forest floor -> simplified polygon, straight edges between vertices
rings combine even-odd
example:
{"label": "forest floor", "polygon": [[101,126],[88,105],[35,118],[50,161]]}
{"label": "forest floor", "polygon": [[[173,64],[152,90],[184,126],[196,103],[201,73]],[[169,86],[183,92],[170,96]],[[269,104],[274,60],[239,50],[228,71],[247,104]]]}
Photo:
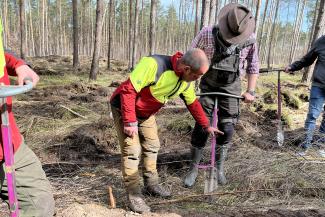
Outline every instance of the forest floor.
{"label": "forest floor", "polygon": [[[285,130],[285,144],[281,147],[277,147],[276,138],[277,129],[276,124],[276,74],[261,75],[257,90],[258,96],[256,102],[250,106],[243,104],[241,118],[237,126],[233,144],[226,162],[226,175],[230,183],[215,190],[221,194],[210,197],[203,196],[185,197],[189,195],[198,195],[203,193],[204,185],[204,173],[200,172],[196,185],[190,189],[184,187],[182,181],[189,167],[190,136],[194,121],[186,110],[181,101],[173,101],[158,113],[157,120],[161,144],[158,165],[161,182],[174,193],[170,202],[158,198],[146,197],[147,203],[151,205],[153,213],[144,215],[132,213],[127,207],[126,195],[123,185],[120,163],[119,146],[107,102],[108,98],[118,85],[128,77],[127,66],[123,62],[113,61],[113,69],[108,71],[104,60],[100,60],[100,71],[96,82],[88,82],[91,59],[82,58],[80,68],[77,72],[72,72],[72,57],[51,56],[44,58],[33,58],[29,60],[41,77],[39,85],[29,93],[17,96],[14,100],[14,111],[18,123],[27,143],[41,159],[45,171],[53,187],[57,216],[68,217],[91,216],[188,216],[248,216],[260,216],[264,217],[279,216],[325,216],[325,159],[319,157],[317,148],[313,148],[306,157],[297,157],[298,146],[303,136],[303,126],[308,106],[308,95],[310,90],[308,86],[299,84],[300,75],[282,75],[283,119]],[[117,205],[117,209],[109,209],[108,186],[112,186]],[[6,207],[2,204],[0,211],[5,216]],[[208,145],[204,159],[208,161]]]}

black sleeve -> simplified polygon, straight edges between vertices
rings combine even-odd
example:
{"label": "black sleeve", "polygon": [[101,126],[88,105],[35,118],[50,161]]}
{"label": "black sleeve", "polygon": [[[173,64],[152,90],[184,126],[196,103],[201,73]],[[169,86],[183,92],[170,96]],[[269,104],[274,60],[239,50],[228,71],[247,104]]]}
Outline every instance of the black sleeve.
{"label": "black sleeve", "polygon": [[316,40],[314,44],[313,44],[311,48],[306,55],[301,58],[300,60],[296,61],[290,65],[291,67],[291,71],[296,71],[308,66],[312,65],[317,58],[318,56],[318,54],[316,50],[320,40],[322,39],[317,39],[319,40]]}

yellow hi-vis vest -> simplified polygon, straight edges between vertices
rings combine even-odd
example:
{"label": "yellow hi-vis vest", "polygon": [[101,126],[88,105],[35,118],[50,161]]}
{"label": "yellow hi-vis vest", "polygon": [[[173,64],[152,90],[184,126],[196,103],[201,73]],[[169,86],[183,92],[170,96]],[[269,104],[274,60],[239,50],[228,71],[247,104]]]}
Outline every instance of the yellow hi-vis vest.
{"label": "yellow hi-vis vest", "polygon": [[4,48],[3,47],[2,36],[3,30],[1,22],[0,23],[0,78],[4,76],[4,68],[6,63],[5,62]]}
{"label": "yellow hi-vis vest", "polygon": [[177,97],[181,94],[183,95],[185,103],[188,105],[192,104],[196,98],[194,86],[193,82],[189,83],[178,77],[174,71],[170,70],[160,70],[157,61],[152,57],[143,57],[137,65],[130,75],[130,80],[133,86],[138,93],[144,88],[149,86],[152,96],[161,103],[164,104],[170,99],[173,99]]}

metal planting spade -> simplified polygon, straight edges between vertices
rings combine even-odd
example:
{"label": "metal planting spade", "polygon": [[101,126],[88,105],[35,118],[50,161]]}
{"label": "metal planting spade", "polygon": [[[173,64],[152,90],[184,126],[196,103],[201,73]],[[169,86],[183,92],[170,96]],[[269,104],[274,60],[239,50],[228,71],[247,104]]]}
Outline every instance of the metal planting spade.
{"label": "metal planting spade", "polygon": [[[204,184],[205,182],[204,189],[204,194],[208,194],[212,192],[217,189],[218,185],[217,169],[215,166],[215,161],[216,141],[216,135],[213,134],[211,140],[211,152],[210,163],[206,165],[195,165],[200,169],[204,169],[205,175],[205,179]],[[210,95],[215,97],[213,115],[212,126],[216,128],[217,127],[218,119],[218,96],[230,97],[234,98],[243,99],[243,98],[244,97],[240,96],[219,92],[211,92],[207,93],[201,93],[196,95],[201,96]]]}
{"label": "metal planting spade", "polygon": [[281,87],[280,75],[282,70],[280,68],[278,71],[278,75],[277,92],[278,103],[277,118],[278,125],[277,128],[277,143],[279,147],[283,146],[284,140],[284,134],[281,117],[282,107]]}

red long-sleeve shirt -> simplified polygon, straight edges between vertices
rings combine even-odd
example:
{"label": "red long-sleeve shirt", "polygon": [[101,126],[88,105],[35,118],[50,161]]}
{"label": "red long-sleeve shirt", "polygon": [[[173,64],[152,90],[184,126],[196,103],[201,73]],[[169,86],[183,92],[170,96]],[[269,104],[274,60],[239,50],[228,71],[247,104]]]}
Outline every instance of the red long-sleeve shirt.
{"label": "red long-sleeve shirt", "polygon": [[[16,76],[16,74],[15,69],[22,65],[23,65],[27,64],[22,60],[14,56],[13,54],[6,52],[5,55],[6,64],[3,70],[4,70],[4,76],[0,78],[0,83],[4,83],[6,85],[10,85],[9,75],[12,76]],[[12,142],[14,147],[14,151],[16,151],[19,147],[22,142],[22,136],[16,124],[14,116],[12,112],[12,98],[8,96],[7,101],[7,106],[9,117],[9,122],[12,135]],[[2,132],[0,135],[0,161],[4,160],[3,159],[3,151],[2,136]]]}

